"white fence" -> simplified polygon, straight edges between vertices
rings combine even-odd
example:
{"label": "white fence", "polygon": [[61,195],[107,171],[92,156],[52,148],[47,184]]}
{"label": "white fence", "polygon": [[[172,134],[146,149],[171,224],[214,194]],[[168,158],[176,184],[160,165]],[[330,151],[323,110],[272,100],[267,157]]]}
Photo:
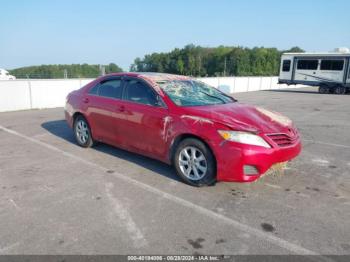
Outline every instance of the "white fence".
{"label": "white fence", "polygon": [[[68,93],[81,87],[92,81],[94,79],[53,79],[51,80],[18,80],[0,81],[0,112],[22,110],[46,108],[63,107]],[[209,84],[227,93],[232,93],[253,91],[286,88],[286,85],[278,85],[278,77],[214,77],[212,78],[201,78],[200,80]]]}
{"label": "white fence", "polygon": [[94,79],[83,79],[55,80],[18,80],[0,81],[0,112],[32,109],[49,108],[60,107],[64,106],[66,96],[70,92],[79,88],[92,81]]}
{"label": "white fence", "polygon": [[[285,88],[289,87],[286,85],[282,85],[278,84],[278,77],[210,77],[208,78],[200,78],[200,80],[212,86],[213,86],[226,93],[234,93],[254,91],[265,90]],[[296,86],[291,86],[294,87]]]}

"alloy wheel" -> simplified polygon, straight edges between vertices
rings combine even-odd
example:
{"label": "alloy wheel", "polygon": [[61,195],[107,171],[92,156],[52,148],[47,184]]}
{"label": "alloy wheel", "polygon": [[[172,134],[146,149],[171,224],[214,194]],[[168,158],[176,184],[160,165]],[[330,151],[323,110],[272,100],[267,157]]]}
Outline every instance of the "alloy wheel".
{"label": "alloy wheel", "polygon": [[207,161],[203,153],[197,148],[192,146],[188,146],[188,147],[183,148],[180,153],[178,158],[179,164],[180,169],[184,176],[191,180],[195,181],[200,180],[206,175],[207,169]]}
{"label": "alloy wheel", "polygon": [[89,137],[89,131],[87,123],[83,120],[79,120],[76,125],[76,136],[80,143],[83,144],[84,144],[88,141]]}

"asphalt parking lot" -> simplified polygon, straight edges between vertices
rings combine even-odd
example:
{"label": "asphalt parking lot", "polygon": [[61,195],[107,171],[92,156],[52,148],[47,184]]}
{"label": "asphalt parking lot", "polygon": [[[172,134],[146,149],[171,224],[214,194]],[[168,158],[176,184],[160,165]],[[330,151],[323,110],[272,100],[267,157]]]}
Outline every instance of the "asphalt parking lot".
{"label": "asphalt parking lot", "polygon": [[219,183],[212,187],[202,188],[191,187],[179,181],[171,167],[154,160],[101,144],[91,149],[83,149],[76,145],[72,132],[65,123],[62,108],[53,109],[0,113],[0,254],[229,254],[350,254],[350,95],[319,95],[314,88],[241,93],[234,95],[240,102],[247,102],[281,112],[291,118],[300,130],[303,140],[303,152],[298,158],[292,161],[284,171],[266,176],[256,182],[248,184],[230,183]]}

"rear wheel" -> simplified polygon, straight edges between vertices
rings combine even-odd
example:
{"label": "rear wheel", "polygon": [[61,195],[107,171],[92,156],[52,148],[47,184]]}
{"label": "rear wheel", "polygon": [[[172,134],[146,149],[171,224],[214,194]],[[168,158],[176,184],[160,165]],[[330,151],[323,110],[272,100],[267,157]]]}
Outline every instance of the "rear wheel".
{"label": "rear wheel", "polygon": [[326,94],[330,93],[330,88],[328,86],[324,85],[320,85],[319,88],[319,93],[322,94]]}
{"label": "rear wheel", "polygon": [[185,182],[191,185],[196,186],[206,186],[214,184],[216,180],[216,166],[215,159],[212,153],[208,147],[201,141],[197,139],[191,138],[187,138],[180,142],[176,150],[174,158],[173,163],[178,174]]}
{"label": "rear wheel", "polygon": [[337,94],[341,95],[346,93],[346,88],[342,86],[337,86],[334,91],[335,94]]}
{"label": "rear wheel", "polygon": [[94,142],[91,135],[91,130],[88,123],[85,118],[82,115],[78,115],[80,116],[77,116],[74,122],[74,133],[78,144],[83,147],[89,147],[93,146]]}

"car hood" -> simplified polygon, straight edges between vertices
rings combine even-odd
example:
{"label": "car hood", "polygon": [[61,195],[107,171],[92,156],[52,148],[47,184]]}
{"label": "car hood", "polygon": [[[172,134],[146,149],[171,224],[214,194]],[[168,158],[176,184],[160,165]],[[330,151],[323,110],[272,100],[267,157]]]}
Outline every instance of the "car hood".
{"label": "car hood", "polygon": [[185,115],[193,117],[199,117],[216,123],[225,125],[234,130],[245,131],[257,133],[263,132],[264,133],[280,133],[292,127],[292,123],[290,119],[276,112],[271,111],[261,108],[236,102],[220,105],[185,107]]}

